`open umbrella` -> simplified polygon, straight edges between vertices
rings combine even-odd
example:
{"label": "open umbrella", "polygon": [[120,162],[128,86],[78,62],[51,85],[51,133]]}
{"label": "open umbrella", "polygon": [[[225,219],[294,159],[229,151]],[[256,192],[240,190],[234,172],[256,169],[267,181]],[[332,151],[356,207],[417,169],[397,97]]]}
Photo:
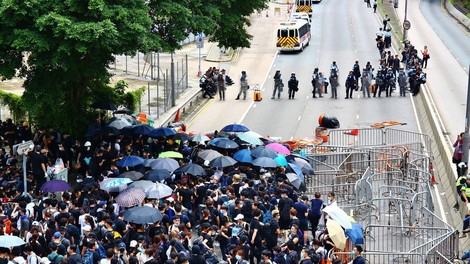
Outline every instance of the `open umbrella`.
{"label": "open umbrella", "polygon": [[255,166],[266,168],[275,168],[278,166],[277,162],[272,159],[273,158],[264,157],[260,157],[256,159],[255,159],[252,164]]}
{"label": "open umbrella", "polygon": [[131,179],[127,178],[110,178],[103,180],[100,184],[100,189],[111,192],[120,192],[126,189],[127,188],[127,184],[133,182]]}
{"label": "open umbrella", "polygon": [[150,135],[151,133],[154,129],[153,127],[145,124],[141,124],[133,126],[131,130],[132,130],[133,135]]}
{"label": "open umbrella", "polygon": [[206,141],[210,141],[210,138],[203,134],[196,134],[198,135],[194,135],[192,139],[191,140],[191,141],[196,142],[198,142],[200,144],[205,144]]}
{"label": "open umbrella", "polygon": [[277,162],[277,164],[280,166],[287,166],[288,164],[286,159],[284,155],[280,154],[278,154],[276,158],[273,159]]}
{"label": "open umbrella", "polygon": [[287,159],[289,163],[291,163],[297,166],[302,172],[303,173],[309,175],[314,175],[314,171],[312,167],[309,163],[309,162],[304,159],[296,157],[294,158],[289,158]]}
{"label": "open umbrella", "polygon": [[149,136],[154,137],[158,137],[171,136],[176,134],[176,131],[174,129],[165,127],[161,127],[154,129],[149,135]]}
{"label": "open umbrella", "polygon": [[209,164],[210,167],[217,167],[222,168],[232,166],[238,162],[234,159],[228,156],[220,156],[222,157],[218,157],[212,160]]}
{"label": "open umbrella", "polygon": [[253,158],[251,155],[251,151],[247,149],[241,149],[243,150],[239,150],[233,154],[233,158],[240,162],[247,163],[251,163],[253,162]]}
{"label": "open umbrella", "polygon": [[346,229],[352,229],[352,224],[351,220],[349,216],[346,212],[336,205],[329,205],[331,206],[326,206],[323,210],[323,212],[327,213],[329,217],[337,222],[343,227]]}
{"label": "open umbrella", "polygon": [[99,101],[95,101],[91,106],[92,108],[105,110],[109,110],[113,111],[117,110],[117,108],[115,104],[110,102]]}
{"label": "open umbrella", "polygon": [[148,188],[152,185],[154,184],[154,183],[148,180],[138,180],[140,181],[136,181],[130,184],[129,184],[128,188],[130,189],[135,188],[139,188],[145,191]]}
{"label": "open umbrella", "polygon": [[125,108],[127,107],[123,107],[121,108],[120,108],[113,112],[113,114],[124,114],[129,115],[133,113],[133,111],[129,109]]}
{"label": "open umbrella", "polygon": [[178,132],[180,133],[176,133],[173,137],[173,139],[177,140],[181,140],[182,142],[189,141],[193,138],[190,135],[183,132]]}
{"label": "open umbrella", "polygon": [[141,204],[144,199],[145,199],[146,195],[142,189],[138,188],[133,188],[131,189],[127,189],[121,192],[115,199],[115,200],[120,207],[130,207],[135,206]]}
{"label": "open umbrella", "polygon": [[173,192],[173,190],[168,186],[164,184],[158,182],[151,185],[146,189],[143,191],[147,194],[147,198],[152,199],[162,199],[162,198],[170,196]]}
{"label": "open umbrella", "polygon": [[273,158],[277,157],[277,152],[270,148],[268,148],[264,146],[259,146],[251,150],[251,155],[256,158],[263,157]]}
{"label": "open umbrella", "polygon": [[297,189],[299,189],[302,182],[298,175],[294,173],[287,173],[286,175],[290,183]]}
{"label": "open umbrella", "polygon": [[159,158],[183,158],[183,155],[181,153],[174,151],[165,151],[167,152],[163,152],[159,154]]}
{"label": "open umbrella", "polygon": [[146,206],[138,206],[140,207],[135,207],[124,211],[123,216],[125,221],[137,224],[147,224],[152,223],[152,224],[158,221],[162,220],[163,216],[159,210],[155,208]]}
{"label": "open umbrella", "polygon": [[133,125],[127,120],[123,118],[117,118],[111,122],[106,126],[115,128],[119,130],[123,129],[125,127],[129,127]]}
{"label": "open umbrella", "polygon": [[144,175],[140,172],[134,171],[128,171],[123,173],[118,176],[120,178],[126,178],[130,179],[134,181],[141,179]]}
{"label": "open umbrella", "polygon": [[263,145],[263,143],[260,139],[262,136],[255,132],[251,131],[247,131],[237,136],[239,139],[252,145],[255,146]]}
{"label": "open umbrella", "polygon": [[271,143],[265,146],[268,148],[270,148],[277,152],[277,153],[285,155],[290,155],[291,153],[289,149],[285,146],[279,143],[275,142],[276,143]]}
{"label": "open umbrella", "polygon": [[215,150],[209,149],[205,149],[207,150],[203,150],[198,153],[198,157],[205,160],[211,161],[216,158],[219,157],[223,156],[223,155]]}
{"label": "open umbrella", "polygon": [[171,177],[171,175],[169,171],[165,169],[157,169],[148,172],[144,175],[144,179],[154,182],[161,181]]}
{"label": "open umbrella", "polygon": [[199,165],[193,163],[189,163],[182,166],[175,171],[175,173],[185,173],[190,174],[194,176],[202,176],[206,175],[206,173],[204,169]]}
{"label": "open umbrella", "polygon": [[306,181],[305,180],[305,178],[300,168],[295,165],[296,164],[288,163],[288,167],[287,172],[293,172],[299,176],[302,182]]}
{"label": "open umbrella", "polygon": [[169,171],[170,173],[179,168],[180,167],[179,162],[171,158],[165,158],[159,157],[161,158],[157,158],[154,162],[152,162],[150,167],[154,170],[161,169]]}
{"label": "open umbrella", "polygon": [[40,188],[41,191],[46,192],[62,192],[71,189],[71,187],[66,181],[60,180],[50,180],[42,185]]}
{"label": "open umbrella", "polygon": [[362,226],[359,224],[352,222],[352,229],[346,229],[345,232],[347,237],[349,237],[354,244],[364,244],[364,232]]}
{"label": "open umbrella", "polygon": [[134,156],[133,155],[129,156],[126,156],[120,160],[116,162],[116,165],[119,167],[133,167],[142,164],[144,161],[144,159],[138,156]]}
{"label": "open umbrella", "polygon": [[227,138],[216,138],[210,141],[211,146],[212,145],[219,148],[226,149],[235,149],[239,147],[239,145],[234,141]]}
{"label": "open umbrella", "polygon": [[145,160],[142,165],[145,167],[149,168],[150,166],[151,168],[151,164],[157,159],[149,158],[151,159],[145,159]]}
{"label": "open umbrella", "polygon": [[20,246],[25,244],[25,241],[20,238],[16,236],[5,235],[1,235],[0,238],[0,247],[7,248],[15,247]]}
{"label": "open umbrella", "polygon": [[222,128],[221,131],[228,132],[246,132],[250,129],[245,126],[240,124],[229,124]]}
{"label": "open umbrella", "polygon": [[328,229],[328,233],[333,242],[338,249],[342,250],[345,248],[346,244],[346,237],[344,231],[341,226],[340,224],[333,220],[329,219],[326,224],[326,228]]}

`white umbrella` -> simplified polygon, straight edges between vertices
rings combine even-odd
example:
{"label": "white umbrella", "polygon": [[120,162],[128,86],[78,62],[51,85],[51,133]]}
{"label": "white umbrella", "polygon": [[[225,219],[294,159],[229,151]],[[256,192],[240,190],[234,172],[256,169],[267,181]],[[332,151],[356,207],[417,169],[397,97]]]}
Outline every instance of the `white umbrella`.
{"label": "white umbrella", "polygon": [[198,135],[194,135],[191,141],[200,143],[201,144],[205,144],[206,141],[210,141],[210,138],[203,134],[196,134]]}
{"label": "white umbrella", "polygon": [[336,205],[329,205],[331,206],[326,206],[323,210],[323,212],[327,213],[329,217],[339,223],[343,228],[348,229],[352,229],[352,223],[350,217],[346,212]]}
{"label": "white umbrella", "polygon": [[20,246],[25,244],[25,241],[20,238],[16,236],[5,235],[1,235],[0,238],[0,247],[7,248],[13,247]]}
{"label": "white umbrella", "polygon": [[147,194],[147,198],[154,199],[160,199],[168,196],[172,194],[173,192],[173,190],[168,186],[164,184],[160,183],[156,182],[158,183],[154,183],[151,187],[146,189],[144,192]]}
{"label": "white umbrella", "polygon": [[299,189],[302,182],[300,178],[297,174],[293,173],[287,173],[286,175],[290,183],[297,189]]}

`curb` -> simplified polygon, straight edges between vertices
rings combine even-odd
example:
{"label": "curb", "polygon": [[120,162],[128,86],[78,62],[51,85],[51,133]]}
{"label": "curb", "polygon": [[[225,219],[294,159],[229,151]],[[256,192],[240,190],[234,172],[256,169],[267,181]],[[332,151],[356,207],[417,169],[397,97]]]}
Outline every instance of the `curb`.
{"label": "curb", "polygon": [[470,18],[469,18],[464,14],[454,7],[450,1],[451,0],[441,0],[441,5],[445,11],[449,14],[463,26],[468,30],[470,30]]}

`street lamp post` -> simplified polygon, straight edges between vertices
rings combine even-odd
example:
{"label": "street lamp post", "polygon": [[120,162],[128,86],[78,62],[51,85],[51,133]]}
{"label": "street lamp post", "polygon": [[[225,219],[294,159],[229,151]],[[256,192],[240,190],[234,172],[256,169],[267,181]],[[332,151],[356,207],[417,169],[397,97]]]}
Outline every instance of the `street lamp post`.
{"label": "street lamp post", "polygon": [[[469,155],[469,149],[470,137],[469,132],[470,112],[470,76],[468,80],[467,97],[467,102],[465,124],[465,132],[462,150],[462,160],[468,167]],[[459,175],[457,176],[461,176],[463,175]]]}
{"label": "street lamp post", "polygon": [[[407,21],[407,12],[408,0],[405,0],[405,10],[404,21]],[[406,41],[406,36],[407,38],[406,33],[407,31],[404,26],[403,31],[403,41]]]}

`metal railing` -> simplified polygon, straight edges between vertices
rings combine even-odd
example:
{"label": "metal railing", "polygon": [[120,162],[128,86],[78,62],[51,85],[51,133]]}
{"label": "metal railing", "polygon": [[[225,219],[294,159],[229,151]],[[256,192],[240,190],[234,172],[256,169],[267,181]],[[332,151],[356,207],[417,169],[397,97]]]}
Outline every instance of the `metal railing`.
{"label": "metal railing", "polygon": [[[382,129],[359,129],[356,137],[349,134],[349,130],[330,130],[328,143],[317,146],[310,146],[304,150],[316,174],[306,182],[308,195],[318,191],[324,195],[331,191],[335,192],[335,198],[339,206],[348,213],[352,212],[354,219],[364,227],[364,247],[367,252],[364,256],[369,263],[449,263],[458,253],[458,244],[457,231],[439,218],[434,212],[431,181],[431,139],[428,135],[402,130],[386,128]],[[348,256],[347,250],[352,248],[351,244],[342,252],[335,252],[343,257]]]}

